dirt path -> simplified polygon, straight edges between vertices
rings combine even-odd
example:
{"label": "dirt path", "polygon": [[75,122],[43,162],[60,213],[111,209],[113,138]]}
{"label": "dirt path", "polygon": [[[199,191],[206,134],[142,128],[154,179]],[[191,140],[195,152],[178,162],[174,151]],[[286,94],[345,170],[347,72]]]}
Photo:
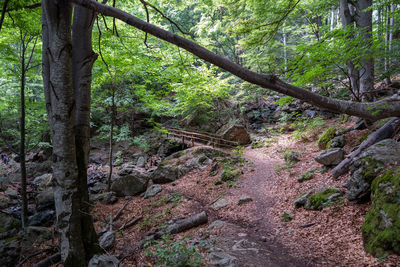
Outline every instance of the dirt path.
{"label": "dirt path", "polygon": [[[220,210],[219,213],[221,220],[228,220],[229,224],[221,226],[218,233],[215,246],[218,253],[224,253],[236,258],[236,266],[312,266],[311,262],[306,258],[299,259],[289,256],[288,250],[282,246],[277,237],[277,233],[272,222],[269,211],[270,207],[274,204],[274,198],[269,194],[267,189],[277,183],[278,178],[274,171],[273,166],[279,162],[270,158],[260,151],[247,148],[244,154],[245,158],[253,162],[254,166],[254,170],[244,174],[241,178],[237,188],[232,189],[227,193],[225,198],[229,201],[231,206],[236,205],[238,199],[242,196],[249,196],[253,201],[240,206],[242,210],[236,211],[234,215],[228,211]],[[222,266],[235,266],[227,264]],[[212,229],[216,227],[211,226]]]}

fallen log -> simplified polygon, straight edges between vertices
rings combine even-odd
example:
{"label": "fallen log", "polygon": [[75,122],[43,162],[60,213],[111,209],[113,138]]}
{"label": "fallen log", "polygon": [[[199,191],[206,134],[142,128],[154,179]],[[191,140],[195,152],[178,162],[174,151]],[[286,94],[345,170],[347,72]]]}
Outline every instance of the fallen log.
{"label": "fallen log", "polygon": [[163,235],[172,234],[176,234],[187,230],[198,226],[204,224],[208,222],[208,217],[204,210],[203,212],[199,213],[188,218],[183,219],[179,220],[165,228],[165,229],[150,233],[145,236],[142,240],[138,242],[138,247],[143,247],[143,246],[146,242],[150,242],[154,240],[160,239]]}
{"label": "fallen log", "polygon": [[361,145],[340,163],[334,168],[331,172],[334,178],[338,178],[348,172],[351,162],[358,156],[366,149],[372,145],[382,140],[390,138],[397,134],[400,129],[400,117],[395,117],[390,120],[383,126],[373,133],[369,135],[367,139],[361,143]]}

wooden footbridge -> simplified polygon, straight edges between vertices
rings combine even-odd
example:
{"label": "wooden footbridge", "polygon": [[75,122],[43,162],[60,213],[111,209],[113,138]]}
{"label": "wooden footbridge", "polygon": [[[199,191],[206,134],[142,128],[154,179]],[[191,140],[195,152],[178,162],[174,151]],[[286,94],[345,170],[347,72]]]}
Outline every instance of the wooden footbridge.
{"label": "wooden footbridge", "polygon": [[193,146],[200,145],[209,145],[213,147],[233,148],[239,145],[239,142],[229,140],[225,139],[220,136],[212,134],[189,131],[173,128],[165,128],[167,131],[167,137],[172,138],[178,141],[183,145]]}

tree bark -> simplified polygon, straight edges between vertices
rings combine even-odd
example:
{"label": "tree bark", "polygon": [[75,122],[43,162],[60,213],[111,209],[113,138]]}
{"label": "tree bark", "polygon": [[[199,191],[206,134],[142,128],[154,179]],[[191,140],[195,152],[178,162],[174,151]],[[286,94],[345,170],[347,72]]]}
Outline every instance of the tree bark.
{"label": "tree bark", "polygon": [[354,158],[358,156],[367,148],[376,143],[380,141],[388,138],[392,138],[399,130],[400,126],[400,118],[399,117],[391,119],[389,122],[388,121],[385,125],[375,132],[369,135],[367,139],[359,146],[357,150],[354,151],[332,170],[331,172],[334,178],[337,178],[344,174],[348,172],[350,165]]}
{"label": "tree bark", "polygon": [[81,218],[82,214],[81,199],[79,187],[80,183],[77,163],[74,130],[75,105],[72,78],[72,52],[71,33],[72,5],[70,1],[64,1],[42,0],[43,29],[43,75],[46,103],[52,136],[53,152],[53,172],[55,183],[55,188],[54,192],[56,209],[57,229],[60,236],[61,258],[65,266],[86,266],[86,253],[82,236],[82,227]]}
{"label": "tree bark", "polygon": [[370,9],[372,6],[372,0],[356,0],[356,14],[355,19],[357,28],[361,30],[361,33],[365,40],[364,45],[364,53],[360,61],[361,67],[359,71],[360,79],[360,93],[363,101],[371,101],[373,96],[367,93],[374,90],[374,61],[371,49],[373,41],[372,34],[372,9]]}
{"label": "tree bark", "polygon": [[21,74],[20,97],[21,101],[20,106],[21,110],[20,125],[20,160],[21,182],[22,208],[21,209],[21,220],[23,229],[25,230],[27,225],[27,215],[28,213],[27,194],[26,190],[27,186],[26,159],[25,146],[25,112],[25,92],[26,74],[25,57],[26,49],[25,42],[25,38],[20,30],[21,52],[21,56],[20,60],[21,64]]}
{"label": "tree bark", "polygon": [[96,253],[100,251],[97,237],[90,214],[87,180],[87,171],[90,148],[90,118],[91,96],[92,67],[98,55],[92,51],[92,30],[95,17],[95,13],[81,6],[74,6],[74,15],[72,27],[72,60],[73,80],[74,96],[76,107],[74,122],[76,157],[78,170],[79,190],[81,213],[80,217],[82,230],[82,238],[86,252],[86,258],[87,262]]}
{"label": "tree bark", "polygon": [[93,0],[71,0],[75,3],[83,6],[107,16],[118,18],[128,24],[161,39],[176,45],[182,48],[204,60],[217,66],[248,82],[304,101],[318,107],[334,112],[357,116],[372,120],[376,120],[389,117],[400,116],[400,96],[396,95],[385,99],[369,103],[359,103],[351,101],[347,101],[325,97],[311,91],[288,84],[279,79],[274,75],[270,75],[260,74],[249,70],[221,56],[215,54],[201,46],[176,34],[164,30],[156,26],[141,20],[121,10],[100,3]]}

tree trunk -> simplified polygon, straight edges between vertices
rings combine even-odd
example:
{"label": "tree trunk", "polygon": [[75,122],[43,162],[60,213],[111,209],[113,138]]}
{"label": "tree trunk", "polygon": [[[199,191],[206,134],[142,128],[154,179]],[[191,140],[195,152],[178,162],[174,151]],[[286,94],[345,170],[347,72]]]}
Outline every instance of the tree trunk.
{"label": "tree trunk", "polygon": [[74,15],[72,29],[72,60],[73,80],[74,96],[76,107],[74,122],[76,156],[78,171],[80,204],[82,212],[80,216],[82,231],[82,238],[86,252],[86,260],[89,260],[99,249],[97,235],[93,226],[93,222],[90,213],[87,180],[87,170],[89,158],[90,146],[90,118],[91,96],[92,67],[98,55],[92,51],[92,31],[95,15],[93,11],[80,6],[74,6]]}
{"label": "tree trunk", "polygon": [[[356,99],[353,99],[359,101],[360,91],[360,74],[359,70],[355,67],[354,62],[350,61],[345,64],[347,64],[350,86],[350,88],[353,93],[356,97]],[[340,0],[340,13],[341,17],[342,25],[344,28],[348,27],[353,28],[354,20],[354,11],[350,8],[348,0]],[[353,36],[349,36],[349,38],[353,38]]]}
{"label": "tree trunk", "polygon": [[373,96],[367,93],[374,90],[374,61],[371,49],[373,41],[372,34],[372,9],[370,9],[372,6],[372,0],[357,0],[356,3],[356,14],[355,19],[357,28],[361,30],[361,33],[365,40],[364,45],[364,54],[360,61],[361,67],[359,71],[360,75],[360,92],[363,101],[371,101]]}
{"label": "tree trunk", "polygon": [[65,266],[86,266],[86,252],[82,236],[82,223],[81,219],[84,214],[81,205],[81,194],[78,167],[76,157],[76,148],[74,130],[74,123],[75,107],[72,72],[72,50],[71,35],[72,3],[67,1],[42,0],[43,31],[43,75],[46,104],[52,137],[53,151],[53,172],[55,184],[54,192],[56,209],[57,229],[59,233],[62,260]]}
{"label": "tree trunk", "polygon": [[28,206],[27,201],[27,193],[26,191],[27,185],[26,162],[25,143],[25,93],[26,74],[25,59],[26,48],[25,43],[25,38],[20,29],[21,45],[21,56],[20,60],[21,64],[21,74],[20,97],[21,101],[20,106],[21,110],[20,127],[20,160],[21,182],[22,207],[21,210],[21,220],[23,229],[26,229],[27,223]]}

